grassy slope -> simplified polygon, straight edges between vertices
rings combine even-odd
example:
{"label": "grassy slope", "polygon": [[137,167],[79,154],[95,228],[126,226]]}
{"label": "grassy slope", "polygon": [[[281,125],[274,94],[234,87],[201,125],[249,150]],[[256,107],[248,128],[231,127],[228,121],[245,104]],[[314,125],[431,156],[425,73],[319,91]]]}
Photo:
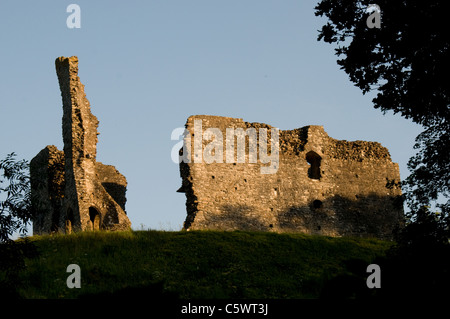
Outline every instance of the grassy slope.
{"label": "grassy slope", "polygon": [[[365,267],[377,257],[383,255],[390,243],[372,239],[334,238],[296,234],[282,234],[255,232],[218,232],[212,231],[190,232],[134,231],[130,232],[92,232],[69,235],[37,236],[31,238],[39,248],[40,255],[39,259],[27,261],[27,270],[20,274],[24,284],[20,291],[24,298],[71,298],[96,295],[106,297],[139,295],[148,297],[162,295],[189,298],[311,298],[318,297],[325,282],[338,275],[349,274],[348,260],[358,259],[362,265],[358,271],[365,272]],[[67,266],[73,263],[81,267],[81,289],[68,289],[65,280],[70,274],[66,272]]]}

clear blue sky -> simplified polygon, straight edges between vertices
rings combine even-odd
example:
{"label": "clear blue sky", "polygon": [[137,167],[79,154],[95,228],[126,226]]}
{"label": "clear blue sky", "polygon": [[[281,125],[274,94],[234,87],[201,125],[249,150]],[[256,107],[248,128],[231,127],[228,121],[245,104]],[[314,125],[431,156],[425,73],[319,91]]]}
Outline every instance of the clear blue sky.
{"label": "clear blue sky", "polygon": [[[190,115],[203,114],[238,117],[250,122],[264,122],[285,130],[313,124],[322,125],[330,136],[336,139],[378,141],[388,148],[394,161],[399,163],[402,179],[408,175],[406,162],[413,153],[414,138],[420,131],[420,127],[396,115],[385,115],[371,106],[372,95],[363,96],[360,90],[353,86],[344,72],[338,67],[332,46],[315,40],[324,19],[314,16],[316,1],[284,0],[228,0],[106,1],[2,1],[0,5],[0,158],[13,151],[21,158],[31,160],[44,146],[53,144],[62,149],[62,104],[54,63],[55,57],[76,55],[79,59],[79,74],[94,113],[99,119],[98,161],[114,166],[127,177],[128,185],[126,210],[134,228],[138,229],[142,223],[145,228],[180,230],[185,218],[185,194],[175,193],[181,184],[178,166],[171,161],[171,150],[176,141],[170,140],[172,130],[183,126]],[[81,7],[81,29],[68,29],[66,7],[73,2]]]}

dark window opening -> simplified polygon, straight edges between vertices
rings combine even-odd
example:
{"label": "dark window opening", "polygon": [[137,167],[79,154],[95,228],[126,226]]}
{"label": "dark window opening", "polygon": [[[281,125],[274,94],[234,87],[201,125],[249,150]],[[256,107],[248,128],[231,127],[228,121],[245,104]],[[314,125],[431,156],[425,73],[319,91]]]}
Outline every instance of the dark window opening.
{"label": "dark window opening", "polygon": [[318,200],[314,200],[313,202],[313,206],[315,209],[322,208],[323,204],[322,201]]}
{"label": "dark window opening", "polygon": [[100,215],[98,211],[93,207],[90,207],[89,210],[89,217],[92,224],[92,230],[100,230]]}
{"label": "dark window opening", "polygon": [[321,161],[321,157],[316,153],[313,151],[311,151],[306,154],[306,159],[310,166],[308,170],[308,177],[312,179],[320,179],[321,175],[320,168]]}

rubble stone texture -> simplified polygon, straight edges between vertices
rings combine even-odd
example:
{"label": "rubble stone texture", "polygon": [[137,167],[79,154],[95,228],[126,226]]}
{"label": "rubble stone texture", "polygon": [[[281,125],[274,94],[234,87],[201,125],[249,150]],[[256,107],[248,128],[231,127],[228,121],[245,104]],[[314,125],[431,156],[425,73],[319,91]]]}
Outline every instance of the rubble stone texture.
{"label": "rubble stone texture", "polygon": [[84,92],[84,87],[78,76],[78,58],[74,56],[69,58],[63,57],[57,58],[55,62],[63,103],[63,119],[62,124],[64,151],[60,151],[54,146],[47,146],[33,158],[30,164],[32,203],[38,213],[33,222],[33,233],[38,234],[48,233],[58,231],[67,232],[105,229],[110,230],[124,230],[132,227],[125,211],[127,181],[125,177],[112,166],[103,164],[96,161],[97,129],[99,123],[97,119],[91,112],[89,103]]}
{"label": "rubble stone texture", "polygon": [[[180,162],[180,174],[182,178],[182,187],[177,191],[186,193],[187,216],[183,227],[188,230],[214,229],[219,230],[243,230],[285,232],[298,232],[331,236],[377,237],[383,239],[391,239],[394,228],[403,226],[403,209],[400,198],[401,190],[398,184],[400,180],[398,164],[392,162],[388,150],[377,142],[335,140],[328,136],[322,126],[307,126],[292,130],[279,131],[279,167],[275,174],[262,174],[260,168],[269,165],[259,162],[249,163],[248,136],[245,163],[237,163],[235,146],[235,163],[226,162],[226,145],[223,145],[223,163],[212,162],[208,164],[203,161],[195,164],[194,136],[194,121],[202,120],[202,135],[209,128],[218,128],[222,133],[225,144],[226,128],[257,128],[267,128],[269,132],[272,127],[266,124],[245,122],[241,119],[215,116],[197,115],[188,118],[186,125],[187,133],[184,139],[184,153],[188,151],[190,162]],[[202,152],[211,141],[203,137]],[[190,139],[191,148],[189,153],[187,139]],[[270,137],[267,147],[270,151]]]}

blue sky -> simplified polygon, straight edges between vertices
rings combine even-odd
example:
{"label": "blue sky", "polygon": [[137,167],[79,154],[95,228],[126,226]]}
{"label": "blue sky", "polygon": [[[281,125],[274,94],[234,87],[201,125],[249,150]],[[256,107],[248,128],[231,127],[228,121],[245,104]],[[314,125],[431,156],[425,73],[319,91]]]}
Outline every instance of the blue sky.
{"label": "blue sky", "polygon": [[[180,230],[185,218],[185,194],[175,193],[181,184],[178,167],[171,159],[171,149],[178,141],[171,141],[171,131],[183,126],[190,115],[202,114],[238,117],[250,122],[264,122],[284,130],[310,125],[322,125],[330,136],[337,139],[377,141],[389,149],[393,160],[399,164],[402,179],[408,175],[406,163],[413,154],[414,139],[421,127],[391,113],[385,115],[371,106],[372,93],[364,96],[348,79],[347,75],[338,67],[332,45],[316,41],[318,32],[325,20],[314,15],[316,1],[284,0],[214,0],[120,1],[1,1],[0,6],[0,158],[13,151],[21,158],[31,160],[45,145],[55,145],[62,150],[62,103],[54,65],[55,57],[76,55],[79,59],[79,74],[94,113],[99,119],[99,142],[97,146],[97,160],[113,165],[128,178],[126,210],[134,228]],[[81,7],[81,28],[68,29],[66,7],[73,2]]]}

